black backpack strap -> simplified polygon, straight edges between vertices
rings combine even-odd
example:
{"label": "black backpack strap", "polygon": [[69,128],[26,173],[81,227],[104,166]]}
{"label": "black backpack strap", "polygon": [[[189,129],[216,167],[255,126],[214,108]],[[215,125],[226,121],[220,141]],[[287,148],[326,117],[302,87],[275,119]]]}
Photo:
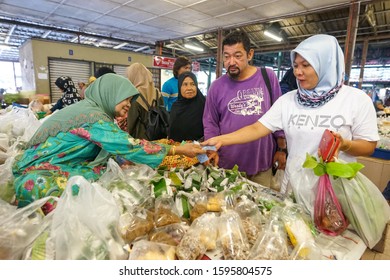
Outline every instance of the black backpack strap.
{"label": "black backpack strap", "polygon": [[[162,100],[160,100],[159,96],[159,92],[157,88],[155,89],[156,95],[156,100],[155,98],[156,102],[156,106],[164,106],[164,105],[163,101]],[[163,102],[159,102],[161,101],[162,101]]]}
{"label": "black backpack strap", "polygon": [[273,93],[269,78],[269,76],[268,75],[265,67],[261,67],[261,73],[265,82],[267,88],[270,96],[271,102],[271,106],[274,102],[273,101]]}
{"label": "black backpack strap", "polygon": [[150,105],[142,94],[139,94],[139,96],[144,102],[148,108],[149,111],[151,106],[152,105]]}
{"label": "black backpack strap", "polygon": [[[143,100],[146,105],[148,109],[148,111],[150,110],[151,106],[147,101],[143,95],[141,94],[139,94],[139,97]],[[143,120],[142,119],[140,115],[138,115],[138,119],[140,123],[141,122],[144,126],[146,130],[147,127],[147,123]]]}

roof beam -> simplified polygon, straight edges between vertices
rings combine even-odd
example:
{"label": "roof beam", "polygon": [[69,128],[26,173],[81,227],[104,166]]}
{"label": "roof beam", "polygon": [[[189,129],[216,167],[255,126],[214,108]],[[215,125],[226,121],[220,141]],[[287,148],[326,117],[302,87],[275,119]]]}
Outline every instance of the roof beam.
{"label": "roof beam", "polygon": [[16,27],[16,25],[12,25],[12,27],[10,28],[4,41],[6,45],[7,43],[8,45],[11,36],[13,33]]}

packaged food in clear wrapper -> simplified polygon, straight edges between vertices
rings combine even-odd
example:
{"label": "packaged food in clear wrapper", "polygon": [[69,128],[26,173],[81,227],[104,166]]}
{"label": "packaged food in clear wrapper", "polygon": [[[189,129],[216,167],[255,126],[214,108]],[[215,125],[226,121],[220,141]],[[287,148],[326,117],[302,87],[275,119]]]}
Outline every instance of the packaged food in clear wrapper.
{"label": "packaged food in clear wrapper", "polygon": [[320,247],[316,244],[314,240],[307,240],[296,246],[293,250],[290,255],[290,259],[293,260],[329,260],[329,259],[325,257],[325,255]]}
{"label": "packaged food in clear wrapper", "polygon": [[225,260],[243,260],[247,259],[249,252],[249,245],[248,240],[243,227],[241,219],[238,213],[233,210],[227,210],[220,215],[218,225],[218,230],[219,240],[222,248],[223,254]]}
{"label": "packaged food in clear wrapper", "polygon": [[200,236],[196,229],[192,228],[190,228],[185,235],[184,235],[179,244],[176,248],[176,256],[177,256],[179,260],[195,260],[199,259],[204,255],[207,250],[206,246],[202,241]]}
{"label": "packaged food in clear wrapper", "polygon": [[167,244],[168,245],[177,246],[180,242],[184,235],[188,229],[188,225],[184,223],[174,223],[176,224],[171,224],[161,227],[153,229],[149,234],[149,241],[150,241]]}
{"label": "packaged food in clear wrapper", "polygon": [[160,243],[143,240],[138,240],[134,245],[130,253],[129,260],[176,260],[175,253],[175,248],[176,247]]}
{"label": "packaged food in clear wrapper", "polygon": [[216,249],[217,245],[218,232],[217,225],[218,217],[214,214],[216,213],[205,213],[194,221],[191,226],[191,228],[195,228],[198,233],[200,237],[200,241],[204,244],[207,250],[212,250]]}
{"label": "packaged food in clear wrapper", "polygon": [[294,247],[305,242],[311,241],[314,242],[314,237],[313,233],[315,232],[314,225],[312,225],[313,229],[311,229],[309,224],[310,220],[306,216],[301,207],[295,204],[296,205],[287,206],[285,207],[281,217],[284,223],[285,229],[291,242]]}
{"label": "packaged food in clear wrapper", "polygon": [[190,209],[190,219],[192,223],[196,218],[197,218],[201,216],[205,213],[207,212],[207,202],[208,204],[207,194],[204,192],[193,192],[189,199]]}
{"label": "packaged food in clear wrapper", "polygon": [[217,222],[218,218],[216,217],[214,213],[205,213],[205,214],[196,219],[191,225],[190,229],[186,232],[179,244],[176,248],[176,253],[177,257],[181,260],[194,260],[199,259],[203,257],[207,250],[213,250],[216,248],[217,240]]}
{"label": "packaged food in clear wrapper", "polygon": [[258,191],[254,196],[255,197],[255,201],[258,205],[262,214],[265,215],[269,214],[269,212],[273,207],[278,206],[282,207],[282,209],[285,205],[285,203],[279,198],[278,197],[268,193]]}
{"label": "packaged food in clear wrapper", "polygon": [[178,212],[175,205],[173,197],[167,194],[163,194],[155,200],[155,210],[154,217],[155,225],[156,227],[160,227],[165,226],[169,224],[177,223],[181,222]]}
{"label": "packaged food in clear wrapper", "polygon": [[252,248],[249,255],[248,260],[288,260],[289,258],[286,235],[283,223],[279,220],[273,219],[265,228],[265,230],[262,235],[260,235],[258,239]]}
{"label": "packaged food in clear wrapper", "polygon": [[134,206],[131,212],[127,212],[121,215],[119,221],[119,231],[121,235],[125,242],[130,243],[140,237],[147,235],[154,227],[154,223],[153,212],[138,206]]}
{"label": "packaged food in clear wrapper", "polygon": [[40,209],[51,197],[47,197],[36,201],[23,208],[16,209],[16,206],[13,206],[1,200],[0,201],[0,260],[14,260],[21,259],[24,251],[43,231],[49,227],[52,217],[52,213],[49,213],[46,217]]}
{"label": "packaged food in clear wrapper", "polygon": [[262,231],[262,223],[264,219],[257,206],[253,201],[249,200],[246,196],[242,196],[240,202],[236,205],[234,209],[239,215],[242,221],[243,227],[249,242],[250,246],[253,246],[259,235]]}
{"label": "packaged food in clear wrapper", "polygon": [[234,192],[227,190],[219,192],[211,192],[207,193],[207,211],[212,212],[220,212],[224,210],[225,209],[231,209],[234,207],[235,203],[235,197]]}

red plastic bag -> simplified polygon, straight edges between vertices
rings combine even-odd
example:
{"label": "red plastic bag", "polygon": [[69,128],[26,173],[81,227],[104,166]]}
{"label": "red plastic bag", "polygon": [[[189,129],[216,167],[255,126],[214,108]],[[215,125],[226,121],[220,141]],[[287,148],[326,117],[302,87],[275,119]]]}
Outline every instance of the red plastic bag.
{"label": "red plastic bag", "polygon": [[342,209],[332,187],[328,174],[320,176],[317,191],[314,208],[314,220],[315,224],[320,231],[327,235],[335,236],[340,234],[348,227],[348,223],[342,211]]}

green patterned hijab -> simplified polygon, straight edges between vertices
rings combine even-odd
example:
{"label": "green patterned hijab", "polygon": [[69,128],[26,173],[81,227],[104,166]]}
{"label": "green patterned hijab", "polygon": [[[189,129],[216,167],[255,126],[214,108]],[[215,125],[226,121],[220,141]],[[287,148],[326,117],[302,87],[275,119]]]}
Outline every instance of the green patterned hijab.
{"label": "green patterned hijab", "polygon": [[58,112],[54,114],[41,125],[29,142],[28,147],[44,142],[49,136],[55,136],[60,132],[66,132],[73,128],[79,127],[85,123],[94,123],[100,120],[107,121],[113,121],[115,116],[115,106],[119,103],[128,98],[134,96],[138,96],[138,91],[128,79],[119,75],[110,73],[102,76],[90,85],[88,87],[85,92],[85,99],[62,109]]}

